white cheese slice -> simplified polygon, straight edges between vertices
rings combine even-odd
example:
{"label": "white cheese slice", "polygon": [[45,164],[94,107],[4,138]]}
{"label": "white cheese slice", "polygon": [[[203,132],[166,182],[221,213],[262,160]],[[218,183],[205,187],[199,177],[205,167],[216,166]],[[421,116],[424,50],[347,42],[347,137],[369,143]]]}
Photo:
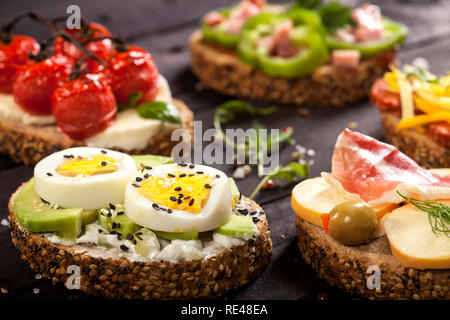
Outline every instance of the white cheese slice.
{"label": "white cheese slice", "polygon": [[8,120],[19,121],[25,124],[36,125],[47,125],[54,124],[56,121],[53,115],[46,115],[42,116],[29,114],[20,107],[16,103],[12,94],[4,94],[0,93],[0,118],[6,119]]}
{"label": "white cheese slice", "polygon": [[[400,261],[404,266],[420,269],[425,269],[429,268],[436,269],[445,269],[450,268],[450,240],[445,234],[439,233],[434,233],[429,222],[427,213],[418,209],[411,204],[408,204],[397,209],[388,214],[384,219],[384,227],[386,235],[389,241],[392,253],[396,259]],[[450,206],[450,200],[442,200],[441,202]]]}
{"label": "white cheese slice", "polygon": [[[144,149],[148,145],[148,141],[154,136],[166,130],[178,128],[178,125],[163,122],[159,120],[145,119],[139,116],[135,109],[128,109],[117,114],[114,122],[105,130],[85,140],[87,146],[91,147],[114,148],[119,148],[127,151]],[[172,102],[171,92],[166,79],[161,74],[158,80],[159,84],[159,92],[156,98],[157,101]]]}

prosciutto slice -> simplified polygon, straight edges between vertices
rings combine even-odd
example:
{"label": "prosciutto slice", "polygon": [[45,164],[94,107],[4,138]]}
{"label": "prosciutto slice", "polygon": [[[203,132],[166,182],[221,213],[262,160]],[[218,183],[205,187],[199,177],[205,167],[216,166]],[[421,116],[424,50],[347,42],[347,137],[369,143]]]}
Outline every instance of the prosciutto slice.
{"label": "prosciutto slice", "polygon": [[406,195],[417,195],[427,200],[433,200],[445,198],[450,198],[450,177],[441,177],[422,168],[411,159],[394,147],[362,134],[346,129],[338,136],[332,159],[332,176],[340,181],[343,187],[349,192],[359,194],[363,200],[372,203],[397,203],[403,200],[397,195],[396,190]]}

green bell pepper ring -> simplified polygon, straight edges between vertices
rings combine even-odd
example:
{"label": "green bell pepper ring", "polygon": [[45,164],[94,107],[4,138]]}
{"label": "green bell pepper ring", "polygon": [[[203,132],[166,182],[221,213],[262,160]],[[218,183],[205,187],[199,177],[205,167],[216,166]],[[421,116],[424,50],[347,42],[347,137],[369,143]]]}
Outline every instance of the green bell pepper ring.
{"label": "green bell pepper ring", "polygon": [[273,77],[294,78],[304,76],[311,73],[326,62],[329,58],[328,50],[324,42],[322,35],[309,26],[299,26],[292,30],[290,37],[294,44],[302,48],[296,55],[288,58],[276,57],[270,56],[267,50],[258,50],[258,67],[261,71],[269,76]]}
{"label": "green bell pepper ring", "polygon": [[407,27],[402,24],[394,22],[391,19],[383,18],[382,22],[384,34],[384,39],[377,41],[366,42],[360,43],[350,43],[344,42],[338,39],[334,35],[328,34],[326,37],[326,42],[327,46],[331,49],[349,49],[358,50],[361,54],[361,58],[366,58],[374,56],[380,53],[388,51],[394,49],[397,44],[403,43],[406,38],[408,31]]}
{"label": "green bell pepper ring", "polygon": [[[230,34],[226,31],[225,27],[222,23],[215,26],[207,26],[205,22],[202,20],[201,27],[204,42],[205,41],[211,43],[216,44],[229,49],[235,49],[239,40],[239,35]],[[233,7],[216,10],[221,14],[226,18],[227,18],[234,7]]]}
{"label": "green bell pepper ring", "polygon": [[322,22],[320,15],[314,11],[301,8],[296,8],[288,11],[285,15],[289,18],[291,18],[295,27],[301,25],[306,25],[310,27],[324,35],[325,35],[326,30]]}

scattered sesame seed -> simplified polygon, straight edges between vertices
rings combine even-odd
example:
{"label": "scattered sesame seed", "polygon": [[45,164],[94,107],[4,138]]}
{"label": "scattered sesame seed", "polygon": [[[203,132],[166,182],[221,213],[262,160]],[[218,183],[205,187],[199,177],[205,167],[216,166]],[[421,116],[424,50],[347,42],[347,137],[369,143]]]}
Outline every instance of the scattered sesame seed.
{"label": "scattered sesame seed", "polygon": [[152,167],[150,166],[144,166],[144,169],[151,170],[152,170]]}
{"label": "scattered sesame seed", "polygon": [[218,174],[217,173],[216,178],[220,178],[220,175]]}
{"label": "scattered sesame seed", "polygon": [[137,243],[138,242],[134,239],[133,238],[132,242],[135,246]]}
{"label": "scattered sesame seed", "polygon": [[173,212],[173,210],[169,208],[167,209],[167,213],[169,213],[169,214]]}
{"label": "scattered sesame seed", "polygon": [[248,214],[250,215],[254,215],[258,213],[258,211],[253,211]]}
{"label": "scattered sesame seed", "polygon": [[117,234],[117,238],[120,242],[122,239],[120,234]]}
{"label": "scattered sesame seed", "polygon": [[103,230],[102,229],[98,229],[99,234],[100,233],[103,233]]}
{"label": "scattered sesame seed", "polygon": [[168,176],[171,177],[176,177],[174,174],[168,173]]}
{"label": "scattered sesame seed", "polygon": [[185,197],[184,196],[182,193],[178,193],[178,197],[181,198]]}
{"label": "scattered sesame seed", "polygon": [[140,186],[140,184],[136,183],[134,183],[131,185],[137,188],[141,187]]}
{"label": "scattered sesame seed", "polygon": [[190,197],[191,196],[187,196],[183,198],[186,200],[190,198]]}
{"label": "scattered sesame seed", "polygon": [[72,155],[65,155],[62,157],[67,158],[74,158],[74,155],[70,154]]}
{"label": "scattered sesame seed", "polygon": [[188,165],[186,163],[182,162],[178,164],[180,166],[185,167]]}
{"label": "scattered sesame seed", "polygon": [[181,187],[177,187],[173,190],[177,191],[181,191],[183,189]]}
{"label": "scattered sesame seed", "polygon": [[199,174],[203,174],[205,172],[201,171],[197,171],[196,173]]}
{"label": "scattered sesame seed", "polygon": [[146,179],[150,176],[147,172],[145,175],[144,173],[144,178]]}
{"label": "scattered sesame seed", "polygon": [[135,235],[138,236],[142,235],[144,233],[142,232],[136,232]]}
{"label": "scattered sesame seed", "polygon": [[176,203],[177,199],[177,198],[173,196],[171,196],[170,199],[171,201],[175,201]]}
{"label": "scattered sesame seed", "polygon": [[129,240],[133,240],[133,238],[134,238],[132,234],[128,233],[126,236],[126,239]]}
{"label": "scattered sesame seed", "polygon": [[101,150],[101,153],[106,154],[108,152],[105,150]]}
{"label": "scattered sesame seed", "polygon": [[107,164],[107,162],[103,161],[101,163],[102,166],[106,166]]}
{"label": "scattered sesame seed", "polygon": [[194,199],[191,199],[189,202],[189,206],[192,206],[194,202]]}
{"label": "scattered sesame seed", "polygon": [[142,181],[143,180],[142,177],[136,177],[135,181],[136,180],[138,182]]}
{"label": "scattered sesame seed", "polygon": [[181,204],[182,203],[182,199],[179,198],[177,201],[178,204]]}
{"label": "scattered sesame seed", "polygon": [[35,279],[38,280],[42,279],[42,275],[39,273],[38,272],[35,276]]}
{"label": "scattered sesame seed", "polygon": [[114,204],[110,203],[109,204],[109,208],[110,206],[111,210],[115,210],[116,208]]}
{"label": "scattered sesame seed", "polygon": [[124,251],[128,251],[129,249],[127,246],[123,245],[122,246],[121,244],[120,249]]}
{"label": "scattered sesame seed", "polygon": [[187,176],[190,176],[191,177],[195,175],[195,174],[192,173]]}
{"label": "scattered sesame seed", "polygon": [[120,212],[117,212],[118,217],[120,215],[122,215],[126,212],[122,211],[118,211]]}
{"label": "scattered sesame seed", "polygon": [[252,220],[252,221],[256,223],[257,222],[261,220],[257,217],[253,217]]}
{"label": "scattered sesame seed", "polygon": [[195,166],[195,164],[190,164],[189,167],[191,169],[193,169]]}
{"label": "scattered sesame seed", "polygon": [[112,213],[110,212],[108,212],[107,217],[111,217],[112,215]]}
{"label": "scattered sesame seed", "polygon": [[212,188],[210,184],[205,184],[204,187],[208,189],[211,189]]}
{"label": "scattered sesame seed", "polygon": [[53,176],[53,174],[49,172],[45,173],[48,175],[46,176]]}
{"label": "scattered sesame seed", "polygon": [[117,223],[116,222],[112,222],[111,228],[114,229],[118,228],[117,227]]}
{"label": "scattered sesame seed", "polygon": [[243,215],[248,215],[248,210],[246,209],[238,209],[237,211]]}
{"label": "scattered sesame seed", "polygon": [[156,203],[152,203],[152,207],[155,209],[159,209],[159,205]]}
{"label": "scattered sesame seed", "polygon": [[187,176],[185,175],[187,174],[183,173],[178,176],[181,178]]}

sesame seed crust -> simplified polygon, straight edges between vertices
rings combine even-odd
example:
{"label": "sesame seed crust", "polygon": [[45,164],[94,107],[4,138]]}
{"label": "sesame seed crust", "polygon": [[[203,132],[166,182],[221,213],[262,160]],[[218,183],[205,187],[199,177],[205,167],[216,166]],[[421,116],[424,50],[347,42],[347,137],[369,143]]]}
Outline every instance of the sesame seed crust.
{"label": "sesame seed crust", "polygon": [[428,169],[437,168],[450,168],[450,148],[442,146],[437,143],[425,134],[419,132],[414,128],[410,129],[398,130],[396,128],[400,118],[395,114],[387,112],[382,112],[381,116],[383,127],[383,132],[386,142],[395,146],[400,150],[411,158],[420,165]]}
{"label": "sesame seed crust", "polygon": [[[357,294],[368,299],[378,299],[401,300],[405,299],[424,300],[439,299],[450,300],[450,269],[429,269],[421,270],[404,266],[392,256],[387,238],[384,236],[376,239],[367,244],[356,246],[346,246],[339,243],[330,236],[320,227],[312,224],[296,216],[296,229],[298,237],[298,245],[303,259],[314,269],[318,276],[340,289],[353,294]],[[371,274],[366,272],[370,266],[379,266],[381,273],[381,289],[368,289],[366,283]]]}
{"label": "sesame seed crust", "polygon": [[391,57],[386,59],[382,56],[363,60],[357,69],[351,69],[339,68],[328,65],[321,66],[310,75],[292,79],[269,77],[257,69],[241,62],[234,52],[203,42],[201,31],[197,30],[189,38],[193,71],[205,86],[221,93],[242,98],[249,98],[264,101],[287,104],[326,106],[342,106],[360,101],[368,96],[373,82],[384,74],[388,69],[388,65],[395,56],[395,52],[391,52]]}
{"label": "sesame seed crust", "polygon": [[[155,299],[186,299],[211,298],[219,296],[232,289],[245,285],[260,275],[269,263],[272,252],[272,246],[267,221],[264,215],[257,225],[259,232],[257,237],[246,242],[246,244],[223,250],[213,257],[190,261],[184,260],[177,263],[163,262],[134,262],[122,257],[104,259],[90,256],[87,251],[79,253],[76,248],[53,243],[44,237],[21,228],[13,214],[14,199],[25,183],[11,196],[9,203],[9,217],[12,242],[19,251],[22,259],[27,262],[34,271],[42,274],[43,278],[50,279],[54,284],[59,283],[65,284],[70,274],[65,274],[69,265],[79,265],[81,273],[81,290],[89,294],[103,296],[107,298],[142,299],[146,300]],[[259,205],[249,199],[243,198],[248,202],[253,210],[262,210]],[[83,247],[77,244],[77,248]]]}
{"label": "sesame seed crust", "polygon": [[[0,118],[0,152],[7,154],[17,163],[23,163],[27,165],[33,165],[50,154],[67,148],[85,146],[84,141],[74,140],[58,131],[57,125],[41,126],[26,125],[18,121],[12,121],[4,118]],[[135,150],[127,151],[117,148],[113,149],[120,152],[124,152],[130,154],[151,154],[169,156],[173,147],[179,142],[171,140],[172,129],[161,133],[151,138],[147,147],[141,150]],[[181,100],[173,99],[173,103],[179,110],[183,128],[187,130],[193,138],[193,113]]]}

